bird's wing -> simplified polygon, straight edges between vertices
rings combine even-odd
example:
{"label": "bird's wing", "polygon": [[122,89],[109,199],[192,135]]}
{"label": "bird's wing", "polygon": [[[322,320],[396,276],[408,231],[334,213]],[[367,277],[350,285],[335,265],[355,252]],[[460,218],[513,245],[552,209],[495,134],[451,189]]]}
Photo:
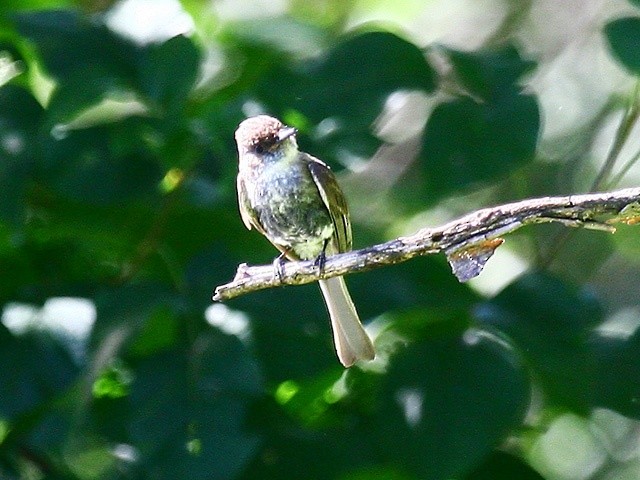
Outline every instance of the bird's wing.
{"label": "bird's wing", "polygon": [[308,154],[300,154],[304,156],[304,160],[307,165],[324,204],[329,212],[334,226],[334,237],[336,241],[338,252],[343,252],[351,250],[352,246],[352,236],[350,218],[347,203],[334,174],[327,165],[318,159]]}
{"label": "bird's wing", "polygon": [[255,226],[257,230],[263,232],[256,217],[251,208],[245,184],[240,174],[237,179],[237,189],[239,210],[244,224],[250,231]]}
{"label": "bird's wing", "polygon": [[239,174],[237,180],[237,189],[239,209],[244,225],[250,230],[254,228],[268,239],[278,250],[289,258],[294,260],[297,259],[293,255],[286,247],[273,242],[271,238],[264,229],[260,222],[255,210],[251,207],[246,187],[242,178]]}

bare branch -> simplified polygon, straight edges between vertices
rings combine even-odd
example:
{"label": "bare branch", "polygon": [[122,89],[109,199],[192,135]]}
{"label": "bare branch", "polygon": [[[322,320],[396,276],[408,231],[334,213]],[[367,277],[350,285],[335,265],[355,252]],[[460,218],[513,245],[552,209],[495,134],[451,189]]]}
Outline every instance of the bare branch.
{"label": "bare branch", "polygon": [[276,276],[272,265],[258,266],[239,265],[234,281],[217,287],[213,299],[217,301],[227,300],[249,292],[284,285],[296,285],[310,283],[319,279],[366,271],[387,265],[397,264],[418,256],[444,252],[460,282],[478,275],[496,248],[503,243],[502,236],[528,224],[556,222],[573,227],[581,227],[615,232],[614,224],[620,222],[630,224],[640,223],[640,188],[631,188],[612,192],[531,199],[476,211],[439,227],[422,229],[410,236],[403,237],[359,250],[340,254],[327,258],[321,277],[313,261],[288,262],[283,265],[281,276]]}

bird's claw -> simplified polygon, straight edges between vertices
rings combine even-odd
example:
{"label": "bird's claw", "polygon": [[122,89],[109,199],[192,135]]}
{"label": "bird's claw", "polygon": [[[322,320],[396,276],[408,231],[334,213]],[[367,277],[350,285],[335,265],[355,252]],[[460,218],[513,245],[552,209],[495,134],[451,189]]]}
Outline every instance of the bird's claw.
{"label": "bird's claw", "polygon": [[285,254],[283,252],[282,254],[275,258],[273,262],[274,274],[274,278],[277,278],[279,283],[282,283],[284,275],[284,258]]}
{"label": "bird's claw", "polygon": [[328,242],[329,241],[325,241],[322,251],[319,253],[314,262],[314,266],[318,268],[319,277],[320,276],[322,276],[325,267],[326,261],[326,250]]}

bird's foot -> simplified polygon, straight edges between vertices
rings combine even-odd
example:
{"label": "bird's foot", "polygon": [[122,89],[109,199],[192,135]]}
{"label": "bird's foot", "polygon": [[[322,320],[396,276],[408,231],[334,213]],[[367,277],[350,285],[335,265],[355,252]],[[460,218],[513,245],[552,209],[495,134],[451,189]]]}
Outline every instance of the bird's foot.
{"label": "bird's foot", "polygon": [[322,276],[325,267],[326,261],[326,249],[328,244],[328,240],[325,240],[322,251],[319,254],[316,258],[314,262],[314,266],[318,268],[318,272],[319,276]]}
{"label": "bird's foot", "polygon": [[274,278],[277,278],[278,282],[282,283],[284,275],[284,261],[285,253],[282,253],[282,254],[275,258],[273,262],[274,274]]}

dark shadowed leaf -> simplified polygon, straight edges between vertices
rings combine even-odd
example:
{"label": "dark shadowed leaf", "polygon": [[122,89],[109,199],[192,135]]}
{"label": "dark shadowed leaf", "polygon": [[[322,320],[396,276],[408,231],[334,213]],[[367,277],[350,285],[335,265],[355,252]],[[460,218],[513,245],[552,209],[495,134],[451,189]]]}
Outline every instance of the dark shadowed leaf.
{"label": "dark shadowed leaf", "polygon": [[522,59],[513,46],[499,50],[471,53],[446,50],[454,71],[454,76],[461,84],[462,89],[470,93],[470,97],[460,97],[437,106],[427,123],[421,156],[427,182],[426,188],[430,202],[440,198],[478,183],[503,177],[533,160],[540,127],[540,114],[537,100],[534,96],[521,94],[518,81],[523,74],[531,70],[535,64]]}
{"label": "dark shadowed leaf", "polygon": [[139,80],[142,93],[148,97],[154,105],[166,110],[167,113],[182,109],[186,99],[194,84],[198,70],[200,58],[200,53],[191,40],[183,36],[177,36],[161,44],[157,45],[151,44],[141,53]]}
{"label": "dark shadowed leaf", "polygon": [[30,92],[20,87],[12,85],[5,85],[0,90],[0,183],[2,187],[2,198],[0,202],[0,218],[16,223],[22,221],[25,214],[25,191],[30,176],[33,172],[33,167],[40,150],[40,140],[39,129],[44,113],[43,109]]}
{"label": "dark shadowed leaf", "polygon": [[616,58],[629,70],[636,75],[640,74],[640,50],[637,48],[640,43],[640,17],[626,17],[608,23],[605,27],[605,34],[608,40],[610,46]]}
{"label": "dark shadowed leaf", "polygon": [[387,32],[369,32],[356,35],[344,41],[331,50],[327,56],[311,67],[307,73],[308,82],[300,93],[303,97],[299,109],[315,122],[331,116],[348,120],[350,124],[370,125],[380,112],[383,102],[389,94],[397,90],[417,89],[429,92],[435,88],[434,73],[419,48],[395,35]]}
{"label": "dark shadowed leaf", "polygon": [[623,415],[636,419],[640,419],[640,406],[637,400],[640,396],[640,381],[635,373],[640,367],[640,330],[636,329],[635,333],[628,337],[623,335],[615,336],[598,333],[593,333],[590,343],[593,351],[596,374],[594,405],[612,409]]}
{"label": "dark shadowed leaf", "polygon": [[457,79],[465,89],[474,95],[486,100],[490,100],[503,96],[516,94],[521,88],[518,84],[518,80],[526,73],[530,71],[536,66],[535,62],[523,60],[516,49],[512,45],[500,50],[486,50],[478,52],[464,52],[447,49],[445,51],[448,58],[451,62]]}
{"label": "dark shadowed leaf", "polygon": [[14,18],[20,33],[35,43],[49,73],[64,84],[70,74],[81,72],[89,72],[96,67],[105,74],[105,80],[132,80],[135,63],[135,48],[132,44],[116,35],[98,21],[83,16],[78,12],[70,10],[46,10],[16,14]]}
{"label": "dark shadowed leaf", "polygon": [[232,479],[252,456],[259,443],[259,437],[247,429],[246,420],[248,402],[261,390],[261,381],[257,366],[237,339],[210,329],[202,332],[195,341],[197,352],[178,350],[144,358],[136,367],[136,379],[132,387],[131,408],[136,414],[129,425],[131,440],[141,453],[144,471],[159,479],[189,478],[200,479]]}
{"label": "dark shadowed leaf", "polygon": [[18,421],[22,415],[27,423],[29,414],[37,414],[37,409],[45,407],[47,403],[52,402],[68,388],[76,378],[78,371],[66,350],[56,340],[46,333],[28,332],[18,336],[11,334],[0,322],[0,418],[11,421]]}
{"label": "dark shadowed leaf", "polygon": [[376,419],[379,453],[384,462],[415,474],[420,478],[439,480],[452,477],[467,470],[479,461],[504,439],[509,432],[520,424],[528,406],[529,398],[529,382],[521,364],[512,350],[492,336],[480,331],[468,330],[461,336],[445,336],[426,340],[411,345],[394,357],[383,388],[382,404]]}
{"label": "dark shadowed leaf", "polygon": [[470,98],[463,98],[439,105],[434,111],[427,124],[421,156],[427,181],[426,189],[429,201],[436,201],[443,196],[465,189],[480,182],[504,176],[522,166],[533,159],[539,131],[539,110],[536,98],[529,95],[514,95],[505,96],[494,101],[478,103]]}
{"label": "dark shadowed leaf", "polygon": [[587,343],[590,328],[602,321],[603,311],[597,299],[588,291],[579,289],[545,273],[530,273],[520,278],[506,288],[491,301],[479,307],[476,311],[479,322],[489,324],[508,335],[537,372],[549,396],[556,402],[578,409],[587,408],[593,402],[594,360]]}
{"label": "dark shadowed leaf", "polygon": [[[133,137],[128,138],[123,136],[124,131],[136,132],[142,135],[144,121],[136,118],[132,118],[116,124],[71,131],[52,144],[52,148],[47,153],[48,180],[62,196],[101,205],[152,195],[159,193],[158,184],[162,177],[160,166],[153,156]],[[116,139],[122,140],[121,144],[115,143]]]}
{"label": "dark shadowed leaf", "polygon": [[528,465],[521,459],[503,452],[496,451],[484,461],[481,465],[477,467],[469,474],[461,478],[461,480],[543,480],[545,479]]}

